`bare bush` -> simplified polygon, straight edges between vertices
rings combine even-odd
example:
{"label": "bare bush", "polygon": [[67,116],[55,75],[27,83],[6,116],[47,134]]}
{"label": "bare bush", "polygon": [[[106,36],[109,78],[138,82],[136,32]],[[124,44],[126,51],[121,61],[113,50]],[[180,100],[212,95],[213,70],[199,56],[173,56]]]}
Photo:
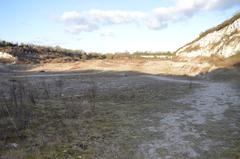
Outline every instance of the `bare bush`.
{"label": "bare bush", "polygon": [[5,90],[1,90],[0,95],[1,93],[0,102],[0,130],[1,134],[0,135],[0,139],[5,139],[13,137],[24,137],[21,133],[21,131],[29,126],[29,122],[32,120],[33,114],[32,110],[32,106],[37,104],[38,98],[37,92],[34,88],[34,87],[29,84],[27,88],[21,81],[17,81],[13,79],[14,80],[10,80],[10,84],[9,84],[5,87],[9,88]]}

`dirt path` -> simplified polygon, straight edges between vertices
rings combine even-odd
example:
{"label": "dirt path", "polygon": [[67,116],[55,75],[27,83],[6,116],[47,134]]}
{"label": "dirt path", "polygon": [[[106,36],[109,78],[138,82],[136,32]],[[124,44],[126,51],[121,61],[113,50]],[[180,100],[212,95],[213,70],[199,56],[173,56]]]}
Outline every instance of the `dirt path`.
{"label": "dirt path", "polygon": [[[239,134],[240,130],[235,121],[229,117],[225,117],[225,113],[228,109],[232,109],[239,106],[240,96],[238,92],[228,83],[205,83],[203,87],[194,91],[192,94],[187,94],[183,99],[171,99],[175,102],[186,106],[186,109],[178,109],[169,113],[165,113],[157,112],[151,115],[146,121],[149,121],[148,126],[142,129],[147,133],[161,134],[160,136],[149,141],[146,141],[140,145],[140,149],[145,154],[145,158],[152,159],[195,158],[202,158],[206,157],[209,151],[218,150],[216,154],[220,154],[224,151],[228,150],[228,145],[231,140],[224,141],[225,134],[222,134],[222,139],[216,139],[211,136],[218,135],[221,133],[221,126],[229,130],[227,136],[233,134]],[[209,134],[209,127],[215,128],[219,128],[219,130],[211,130],[214,134]],[[232,125],[219,125],[219,122],[224,123],[229,121]],[[159,77],[155,77],[161,80],[166,80]],[[175,78],[174,80],[169,80],[176,82]],[[187,81],[179,81],[183,83]]]}

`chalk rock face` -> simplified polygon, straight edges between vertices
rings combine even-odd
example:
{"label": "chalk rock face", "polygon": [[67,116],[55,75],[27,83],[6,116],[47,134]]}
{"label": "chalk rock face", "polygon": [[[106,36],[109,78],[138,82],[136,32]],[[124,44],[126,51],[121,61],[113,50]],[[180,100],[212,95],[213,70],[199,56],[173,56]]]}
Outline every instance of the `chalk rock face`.
{"label": "chalk rock face", "polygon": [[10,54],[4,52],[0,52],[0,63],[2,61],[3,62],[12,63],[16,61],[16,58]]}
{"label": "chalk rock face", "polygon": [[237,14],[237,15],[214,28],[210,29],[202,34],[197,39],[181,48],[177,50],[176,54],[181,57],[193,58],[201,56],[210,57],[211,55],[215,55],[220,56],[226,58],[234,55],[240,51],[240,13]]}

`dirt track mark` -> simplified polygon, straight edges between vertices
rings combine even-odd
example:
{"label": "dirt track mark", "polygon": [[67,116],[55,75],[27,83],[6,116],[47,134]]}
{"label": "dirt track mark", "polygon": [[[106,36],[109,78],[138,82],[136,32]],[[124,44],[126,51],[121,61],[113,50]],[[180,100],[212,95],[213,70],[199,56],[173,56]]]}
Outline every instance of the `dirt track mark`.
{"label": "dirt track mark", "polygon": [[154,116],[158,116],[159,120],[157,123],[151,123],[148,127],[142,128],[146,131],[158,134],[163,134],[163,136],[150,141],[147,141],[140,146],[141,151],[143,152],[146,158],[152,159],[179,158],[194,158],[201,157],[207,151],[211,150],[212,147],[220,147],[223,141],[213,141],[204,130],[199,131],[195,128],[198,126],[208,126],[209,123],[214,123],[223,120],[227,120],[224,115],[224,113],[227,109],[231,109],[231,106],[235,106],[239,104],[240,97],[237,93],[237,91],[232,88],[230,84],[226,83],[208,83],[207,86],[204,86],[190,94],[181,99],[173,100],[178,103],[183,104],[187,106],[186,110],[178,110],[174,112],[164,113],[158,112],[151,117],[149,117],[149,121],[153,121],[151,118]]}

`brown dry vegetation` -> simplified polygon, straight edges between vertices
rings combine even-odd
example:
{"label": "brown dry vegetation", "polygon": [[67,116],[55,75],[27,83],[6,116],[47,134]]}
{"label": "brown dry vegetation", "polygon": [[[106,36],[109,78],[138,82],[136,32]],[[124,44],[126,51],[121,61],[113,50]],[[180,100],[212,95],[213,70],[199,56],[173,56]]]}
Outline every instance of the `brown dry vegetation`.
{"label": "brown dry vegetation", "polygon": [[71,50],[62,48],[58,46],[56,47],[52,47],[40,46],[28,44],[16,44],[4,41],[0,41],[0,50],[1,52],[5,52],[10,54],[17,58],[17,62],[21,64],[27,64],[52,63],[56,63],[73,62],[97,59],[107,59],[122,60],[127,59],[125,60],[134,59],[143,59],[142,55],[156,56],[160,55],[169,56],[170,59],[174,54],[170,52],[136,52],[131,54],[128,52],[121,52],[105,54],[97,53],[93,52],[87,53],[81,50]]}
{"label": "brown dry vegetation", "polygon": [[1,58],[0,59],[0,63],[6,64],[11,63],[15,62],[14,61],[13,59],[9,59],[3,58],[5,59]]}
{"label": "brown dry vegetation", "polygon": [[228,68],[239,64],[240,62],[240,52],[238,52],[238,53],[228,58],[224,58],[217,56],[211,56],[210,58],[206,58],[202,61],[208,61],[209,63],[214,65],[218,67],[224,68]]}
{"label": "brown dry vegetation", "polygon": [[185,50],[185,51],[190,52],[195,51],[201,49],[201,48],[198,44],[197,46],[193,46],[195,47],[191,46],[187,47]]}
{"label": "brown dry vegetation", "polygon": [[16,44],[4,41],[0,41],[0,50],[1,52],[5,52],[10,54],[17,58],[17,62],[20,63],[25,64],[29,63],[33,64],[51,62],[71,62],[84,60],[93,59],[102,59],[106,57],[103,55],[91,53],[92,54],[88,54],[81,50],[74,50],[64,49],[58,46],[56,47],[52,47],[40,46],[28,44]]}

